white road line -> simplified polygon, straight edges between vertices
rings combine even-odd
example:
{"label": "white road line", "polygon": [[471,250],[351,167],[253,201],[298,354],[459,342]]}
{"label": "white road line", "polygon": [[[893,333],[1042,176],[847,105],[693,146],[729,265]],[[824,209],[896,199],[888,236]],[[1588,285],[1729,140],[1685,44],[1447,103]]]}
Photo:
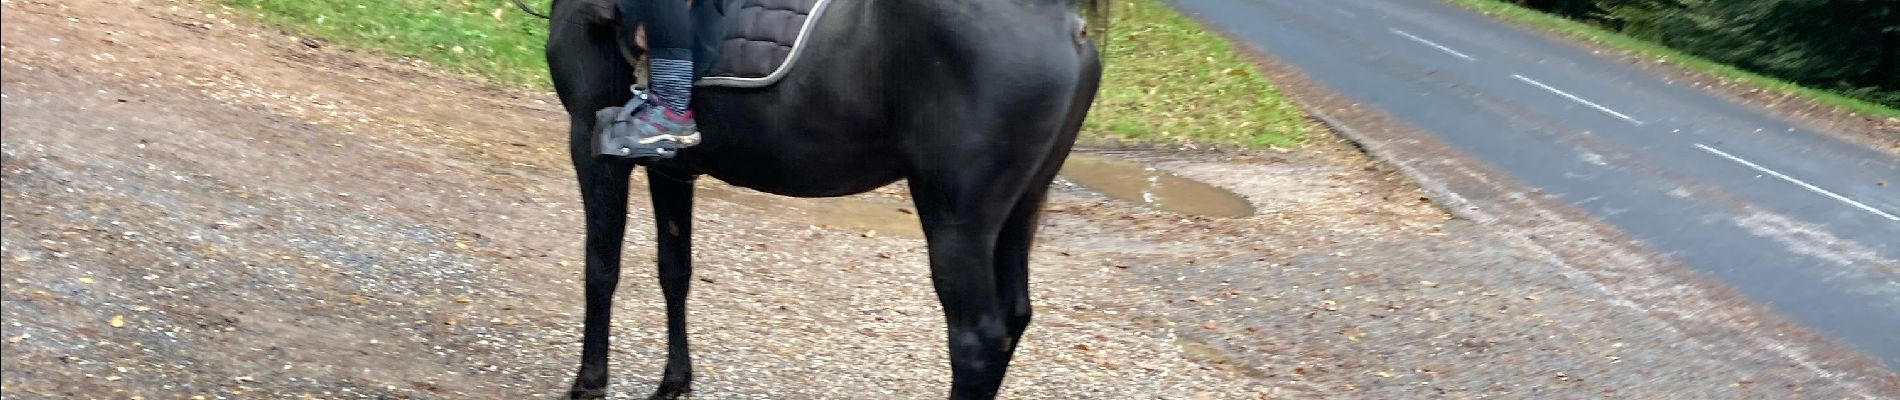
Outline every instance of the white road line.
{"label": "white road line", "polygon": [[1848,204],[1855,207],[1893,221],[1900,221],[1900,217],[1875,208],[1813,185],[1724,152],[1709,146],[1699,143],[1694,146],[1706,151],[1751,168],[1755,170],[1784,180],[1816,193]]}
{"label": "white road line", "polygon": [[1395,28],[1388,28],[1391,32],[1409,39],[1432,47],[1444,52],[1468,61],[1476,61],[1473,57],[1444,46],[1409,33]]}
{"label": "white road line", "polygon": [[1637,125],[1643,125],[1643,122],[1635,119],[1627,115],[1589,101],[1560,90],[1519,74],[1512,74],[1513,78],[1559,95],[1571,100],[1593,108]]}

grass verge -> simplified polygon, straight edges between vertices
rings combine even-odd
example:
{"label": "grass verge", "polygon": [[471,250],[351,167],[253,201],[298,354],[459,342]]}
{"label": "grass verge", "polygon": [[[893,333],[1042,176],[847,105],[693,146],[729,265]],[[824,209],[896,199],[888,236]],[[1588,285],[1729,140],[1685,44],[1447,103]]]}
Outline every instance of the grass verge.
{"label": "grass verge", "polygon": [[1248,62],[1225,39],[1158,0],[1116,0],[1106,51],[1104,81],[1086,128],[1091,133],[1141,141],[1189,141],[1266,146],[1287,146],[1302,140],[1303,113]]}
{"label": "grass verge", "polygon": [[[235,9],[250,10],[260,20],[303,35],[313,36],[357,49],[376,51],[390,55],[416,58],[450,70],[482,76],[507,84],[550,87],[543,51],[548,22],[522,13],[506,0],[219,0]],[[547,0],[539,0],[530,4],[547,4]]]}
{"label": "grass verge", "polygon": [[1863,114],[1893,117],[1900,117],[1900,109],[1849,97],[1829,91],[1807,87],[1779,79],[1762,75],[1678,51],[1662,45],[1506,2],[1495,0],[1447,0],[1453,4],[1460,5],[1491,16],[1549,30],[1553,32],[1586,40],[1598,44],[1631,51],[1647,58],[1660,60],[1770,91],[1803,97],[1820,103]]}
{"label": "grass verge", "polygon": [[[1083,135],[1110,137],[1139,142],[1192,142],[1252,146],[1287,146],[1302,141],[1302,114],[1224,40],[1157,0],[1119,0],[1114,8],[1113,32],[1108,45],[1104,83]],[[542,50],[547,22],[522,13],[505,0],[348,0],[326,1],[292,0],[220,0],[228,6],[251,11],[258,20],[346,46],[424,60],[450,70],[482,76],[502,83],[543,88],[549,87]],[[544,7],[547,0],[529,2]]]}

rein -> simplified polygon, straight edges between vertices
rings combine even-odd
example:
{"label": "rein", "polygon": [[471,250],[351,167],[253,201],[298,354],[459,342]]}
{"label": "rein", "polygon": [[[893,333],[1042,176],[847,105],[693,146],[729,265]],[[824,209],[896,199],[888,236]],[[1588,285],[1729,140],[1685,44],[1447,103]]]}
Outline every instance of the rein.
{"label": "rein", "polygon": [[549,15],[535,11],[521,0],[512,0],[517,7],[524,12],[536,17],[544,19],[550,19]]}

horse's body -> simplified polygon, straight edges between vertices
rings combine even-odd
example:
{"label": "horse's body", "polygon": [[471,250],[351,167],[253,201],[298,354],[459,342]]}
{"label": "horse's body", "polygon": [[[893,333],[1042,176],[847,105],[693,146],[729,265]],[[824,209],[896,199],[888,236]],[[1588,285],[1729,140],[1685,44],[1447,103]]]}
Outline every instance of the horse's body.
{"label": "horse's body", "polygon": [[[655,398],[674,398],[688,390],[691,377],[685,330],[685,305],[690,277],[692,177],[705,173],[735,185],[786,196],[815,197],[851,195],[907,178],[926,234],[933,282],[947,317],[953,376],[952,399],[992,398],[999,389],[1015,344],[1029,322],[1028,255],[1047,188],[1066,157],[1095,94],[1100,75],[1099,57],[1074,0],[834,0],[797,65],[774,85],[761,88],[700,87],[693,96],[704,141],[673,158],[646,163],[657,228],[659,276],[667,306],[669,354],[665,374]],[[557,0],[553,9],[547,52],[557,92],[570,116],[571,151],[586,211],[586,309],[582,363],[570,397],[599,397],[607,384],[608,314],[618,276],[632,162],[596,156],[591,144],[595,110],[626,103],[634,71],[617,48],[612,28],[590,23],[581,0]]]}

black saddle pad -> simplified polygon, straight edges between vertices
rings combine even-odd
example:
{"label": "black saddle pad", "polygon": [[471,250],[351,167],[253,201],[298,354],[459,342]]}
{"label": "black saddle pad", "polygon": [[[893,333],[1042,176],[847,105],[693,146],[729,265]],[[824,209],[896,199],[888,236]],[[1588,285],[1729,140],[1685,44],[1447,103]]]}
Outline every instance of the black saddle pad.
{"label": "black saddle pad", "polygon": [[835,0],[712,0],[725,2],[717,11],[699,13],[699,23],[704,24],[716,19],[717,28],[702,31],[700,60],[706,64],[697,86],[761,87],[773,84],[795,65],[807,42],[804,38],[818,22],[825,8]]}

